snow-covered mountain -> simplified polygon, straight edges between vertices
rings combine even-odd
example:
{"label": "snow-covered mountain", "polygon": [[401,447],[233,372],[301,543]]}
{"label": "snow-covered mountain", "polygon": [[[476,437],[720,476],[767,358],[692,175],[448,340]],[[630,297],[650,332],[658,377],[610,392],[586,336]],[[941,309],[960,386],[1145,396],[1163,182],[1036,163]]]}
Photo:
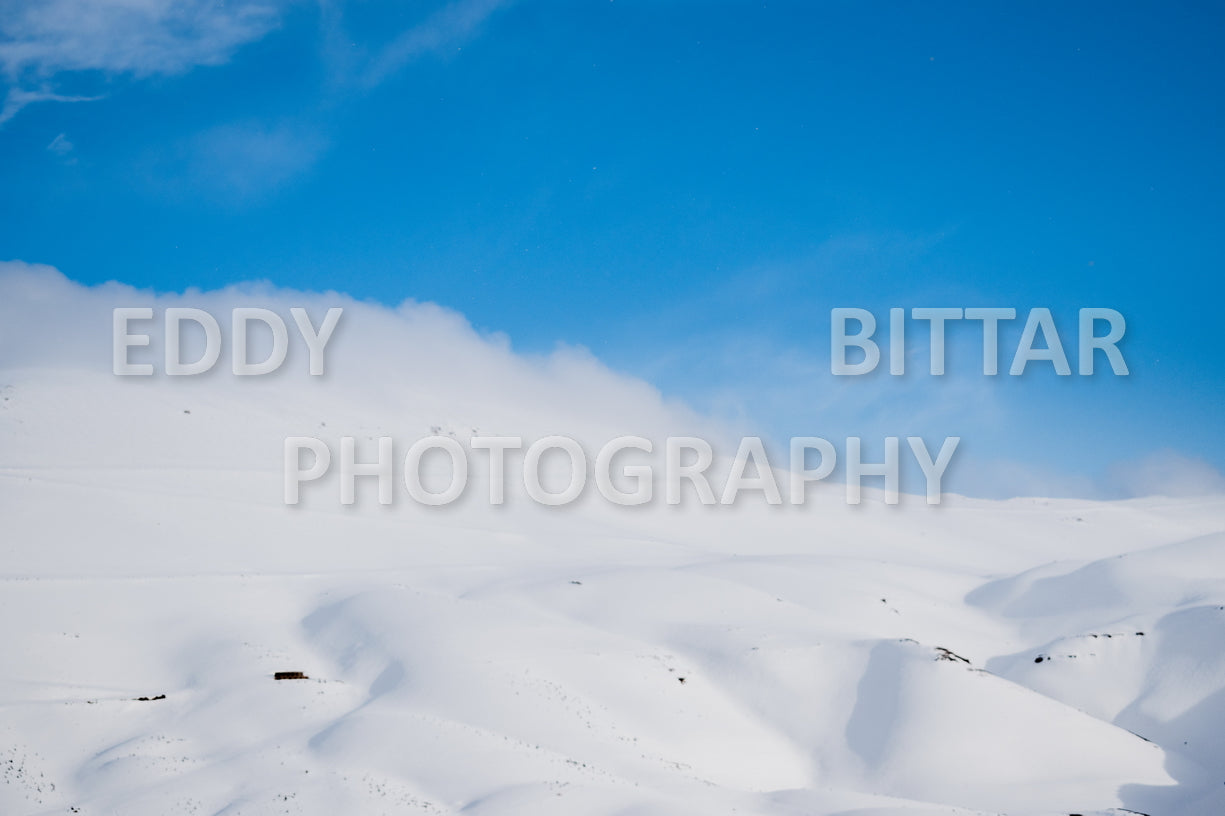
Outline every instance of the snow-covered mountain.
{"label": "snow-covered mountain", "polygon": [[[432,433],[568,433],[603,440],[617,433],[727,432],[575,351],[528,359],[434,307],[408,305],[396,313],[335,297],[252,290],[160,297],[115,286],[85,290],[46,270],[9,266],[0,285],[0,662],[0,814],[668,814],[1096,814],[1219,815],[1225,799],[1225,498],[1152,498],[1110,503],[1046,499],[844,504],[840,485],[818,485],[804,507],[613,506],[593,500],[555,509],[516,499],[496,508],[476,499],[430,509],[404,499],[384,508],[368,492],[343,507],[325,483],[295,508],[282,501],[281,448],[286,435],[417,438]],[[118,304],[319,305],[343,301],[350,324],[327,377],[124,379],[110,374],[110,309]]]}

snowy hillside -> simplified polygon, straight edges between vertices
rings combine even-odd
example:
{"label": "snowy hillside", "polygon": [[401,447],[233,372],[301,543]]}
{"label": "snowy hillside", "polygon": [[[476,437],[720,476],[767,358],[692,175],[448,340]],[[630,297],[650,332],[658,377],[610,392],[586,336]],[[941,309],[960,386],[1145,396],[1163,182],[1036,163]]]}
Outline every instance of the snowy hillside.
{"label": "snowy hillside", "polygon": [[[109,309],[121,301],[153,297],[117,288],[87,291],[44,273],[9,270],[0,377],[0,814],[667,814],[1107,814],[1214,816],[1225,809],[1225,500],[1152,498],[1112,503],[1041,499],[844,504],[840,485],[821,485],[805,507],[615,507],[595,502],[548,509],[527,502],[379,506],[368,492],[344,508],[325,484],[296,508],[281,501],[281,442],[289,434],[415,437],[483,428],[519,434],[724,431],[577,353],[528,360],[428,306],[393,313],[349,303],[355,319],[333,377],[236,383],[228,378],[134,381],[109,374]],[[54,351],[38,345],[26,325],[57,328]],[[233,291],[194,299],[219,304],[244,299]],[[303,671],[307,679],[274,680],[281,671]]]}

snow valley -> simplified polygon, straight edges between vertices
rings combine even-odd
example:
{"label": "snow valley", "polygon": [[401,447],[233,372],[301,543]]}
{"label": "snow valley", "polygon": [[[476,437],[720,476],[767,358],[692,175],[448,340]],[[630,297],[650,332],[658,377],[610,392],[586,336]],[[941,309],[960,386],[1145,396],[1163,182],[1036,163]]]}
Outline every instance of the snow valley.
{"label": "snow valley", "polygon": [[[1112,502],[1034,497],[995,501],[957,496],[887,506],[885,492],[866,484],[856,506],[831,479],[806,480],[804,504],[653,502],[628,507],[581,497],[560,507],[513,499],[490,503],[486,484],[445,505],[377,502],[380,477],[353,471],[354,505],[308,499],[325,480],[303,481],[301,503],[285,505],[285,438],[352,439],[353,467],[376,465],[380,439],[522,438],[524,457],[537,439],[702,438],[730,452],[743,435],[577,353],[525,357],[434,306],[408,303],[397,311],[345,300],[323,376],[310,377],[307,341],[291,344],[283,372],[260,376],[114,377],[107,333],[113,310],[141,294],[121,286],[79,287],[50,270],[8,264],[0,277],[0,514],[4,527],[0,587],[0,812],[23,814],[331,813],[872,815],[1136,813],[1207,816],[1225,811],[1225,560],[1225,501],[1220,496],[1139,498]],[[332,298],[266,290],[259,301],[280,314],[301,305],[318,328]],[[193,306],[220,315],[251,301],[251,291],[193,294]],[[450,464],[445,442],[420,460]],[[158,308],[186,307],[182,296],[158,296]],[[340,445],[326,476],[340,486]],[[488,459],[473,459],[473,477],[489,478]],[[774,472],[778,492],[790,493],[790,472]],[[538,452],[566,465],[565,448]],[[761,479],[765,460],[739,475]]]}

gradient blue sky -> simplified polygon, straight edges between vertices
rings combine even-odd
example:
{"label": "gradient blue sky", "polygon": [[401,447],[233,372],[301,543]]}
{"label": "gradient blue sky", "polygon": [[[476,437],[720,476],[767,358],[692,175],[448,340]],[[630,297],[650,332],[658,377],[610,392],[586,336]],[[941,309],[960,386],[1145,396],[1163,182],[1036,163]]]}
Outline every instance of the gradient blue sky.
{"label": "gradient blue sky", "polygon": [[[115,280],[165,291],[259,279],[301,289],[333,289],[391,304],[410,298],[440,302],[530,353],[571,343],[695,406],[772,436],[963,435],[959,488],[971,493],[1125,495],[1150,456],[1195,476],[1197,460],[1225,469],[1225,368],[1221,348],[1225,221],[1225,12],[1219,4],[523,2],[190,2],[74,0],[6,4],[0,12],[0,59],[6,95],[0,127],[0,258],[51,264],[81,283]],[[947,306],[1051,307],[1072,353],[1078,307],[1109,306],[1126,315],[1129,376],[1057,377],[1041,364],[1023,377],[983,378],[973,327],[953,327],[949,376],[834,378],[829,371],[829,309]],[[1021,331],[1020,320],[1002,332],[1005,365]],[[911,350],[923,360],[927,343],[914,332]]]}

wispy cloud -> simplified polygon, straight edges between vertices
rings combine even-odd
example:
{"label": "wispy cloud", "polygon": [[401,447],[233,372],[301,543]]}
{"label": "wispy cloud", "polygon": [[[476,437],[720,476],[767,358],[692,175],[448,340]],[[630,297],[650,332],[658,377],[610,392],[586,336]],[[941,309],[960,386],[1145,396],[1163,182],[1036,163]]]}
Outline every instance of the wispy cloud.
{"label": "wispy cloud", "polygon": [[150,185],[161,193],[169,193],[172,198],[185,190],[225,203],[239,206],[257,202],[309,170],[328,147],[328,138],[319,127],[308,121],[295,119],[271,122],[244,120],[218,125],[151,154],[144,165]]}
{"label": "wispy cloud", "polygon": [[270,127],[256,123],[240,123],[220,126],[202,134],[194,141],[193,167],[200,180],[242,195],[277,187],[312,165],[326,146],[326,139],[316,131],[298,124],[282,123]]}
{"label": "wispy cloud", "polygon": [[60,132],[47,146],[47,150],[57,155],[63,156],[71,152],[75,146],[66,138],[66,134]]}
{"label": "wispy cloud", "polygon": [[46,150],[58,159],[65,166],[77,165],[77,159],[73,154],[75,146],[67,137],[66,134],[61,132],[46,146]]}
{"label": "wispy cloud", "polygon": [[238,46],[262,37],[277,25],[285,0],[232,0],[222,3],[211,0],[45,0],[35,3],[7,3],[0,12],[0,68],[12,83],[28,76],[45,77],[64,71],[97,70],[115,74],[128,73],[138,76],[177,73],[199,65],[223,63]]}
{"label": "wispy cloud", "polygon": [[[40,2],[0,4],[0,72],[14,89],[28,89],[9,94],[14,113],[25,103],[38,100],[77,101],[45,91],[33,99],[30,86],[45,86],[48,79],[65,72],[97,71],[112,75],[126,74],[138,77],[181,73],[195,67],[225,63],[240,46],[261,39],[278,26],[286,8],[299,0],[44,0]],[[459,0],[445,5],[405,31],[376,53],[359,71],[360,84],[373,87],[417,57],[462,43],[506,0]],[[334,34],[340,32],[344,3],[320,0],[321,16],[325,29]]]}
{"label": "wispy cloud", "polygon": [[[300,0],[48,0],[40,3],[0,4],[0,75],[9,85],[0,110],[0,126],[32,103],[93,101],[102,97],[65,94],[56,89],[69,75],[89,72],[138,78],[183,73],[195,67],[224,64],[240,46],[259,40],[278,27],[287,7]],[[329,139],[320,125],[297,123],[246,121],[215,126],[185,140],[152,161],[160,186],[185,180],[239,202],[258,197],[309,169],[325,151]],[[505,0],[456,0],[423,17],[373,52],[346,47],[352,42],[344,29],[345,0],[318,0],[325,55],[335,82],[346,90],[372,89],[422,55],[460,47]],[[47,149],[62,155],[72,147],[66,140]]]}
{"label": "wispy cloud", "polygon": [[1187,456],[1172,450],[1161,450],[1139,460],[1116,464],[1110,475],[1110,485],[1114,494],[1131,497],[1158,495],[1181,497],[1215,494],[1225,494],[1225,476],[1204,460]]}
{"label": "wispy cloud", "polygon": [[263,37],[277,25],[284,6],[292,0],[231,0],[222,4],[211,0],[45,0],[0,4],[0,70],[9,86],[0,115],[2,125],[31,103],[43,101],[71,102],[96,100],[100,97],[61,94],[52,89],[54,79],[64,73],[96,71],[108,75],[129,74],[136,77],[180,73],[196,66],[222,64],[241,45]]}
{"label": "wispy cloud", "polygon": [[376,86],[413,60],[425,54],[453,47],[474,35],[478,27],[499,7],[506,5],[507,0],[459,0],[440,9],[418,24],[404,31],[374,57],[361,75],[361,84],[367,87]]}
{"label": "wispy cloud", "polygon": [[96,101],[102,97],[94,96],[64,95],[45,90],[23,90],[19,88],[12,88],[7,92],[3,106],[0,106],[0,125],[11,119],[27,105],[43,101],[70,102]]}

